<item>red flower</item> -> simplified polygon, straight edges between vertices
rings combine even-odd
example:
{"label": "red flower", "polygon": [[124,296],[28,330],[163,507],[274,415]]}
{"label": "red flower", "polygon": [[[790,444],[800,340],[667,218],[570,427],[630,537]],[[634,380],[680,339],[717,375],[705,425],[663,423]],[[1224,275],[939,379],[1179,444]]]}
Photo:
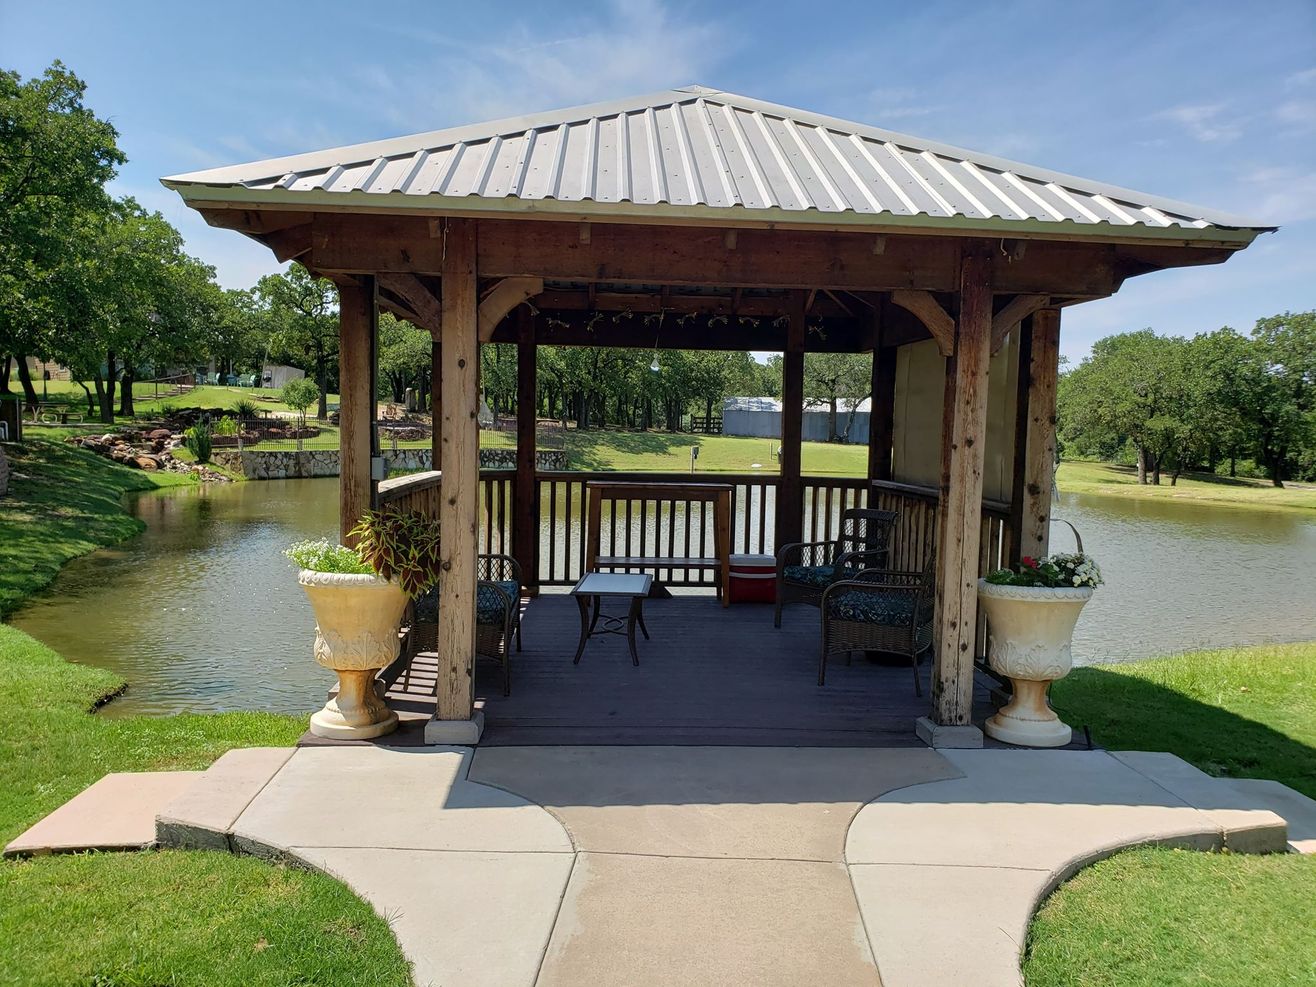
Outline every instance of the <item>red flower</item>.
{"label": "red flower", "polygon": [[1036,568],[1038,564],[1036,559],[1025,555],[1021,560],[1022,565],[1028,568]]}

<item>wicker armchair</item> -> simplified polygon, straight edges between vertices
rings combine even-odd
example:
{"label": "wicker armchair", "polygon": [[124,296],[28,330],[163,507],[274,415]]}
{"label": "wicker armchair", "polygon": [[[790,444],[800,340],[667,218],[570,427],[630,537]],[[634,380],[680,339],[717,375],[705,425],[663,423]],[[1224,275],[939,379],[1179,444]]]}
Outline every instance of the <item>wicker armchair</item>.
{"label": "wicker armchair", "polygon": [[935,553],[931,553],[922,573],[868,568],[853,578],[834,582],[822,593],[822,642],[819,664],[818,686],[824,686],[827,660],[833,653],[846,652],[848,662],[852,651],[879,651],[909,656],[913,672],[916,695],[923,696],[918,668],[920,655],[931,646],[933,634],[935,586]]}
{"label": "wicker armchair", "polygon": [[895,511],[854,508],[843,511],[839,535],[834,541],[787,544],[777,551],[776,601],[773,626],[781,627],[782,606],[792,603],[806,603],[813,606],[820,606],[824,590],[834,582],[854,575],[863,568],[884,568],[888,566],[894,526],[899,516]]}
{"label": "wicker armchair", "polygon": [[[521,585],[521,569],[516,560],[507,555],[479,555],[477,561],[476,611],[476,657],[500,662],[503,670],[503,695],[510,695],[510,653],[513,637],[518,653],[522,647],[520,611]],[[436,645],[438,604],[436,586],[417,599],[413,605],[413,617],[408,638],[409,654],[413,656],[420,651],[433,651]]]}

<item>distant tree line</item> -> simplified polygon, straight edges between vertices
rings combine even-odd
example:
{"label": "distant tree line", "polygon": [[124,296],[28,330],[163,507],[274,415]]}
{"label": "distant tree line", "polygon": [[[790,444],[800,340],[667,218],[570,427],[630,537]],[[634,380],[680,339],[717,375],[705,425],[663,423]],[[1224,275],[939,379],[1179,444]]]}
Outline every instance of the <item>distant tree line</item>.
{"label": "distant tree line", "polygon": [[1117,461],[1126,456],[1136,463],[1140,483],[1159,483],[1166,473],[1172,485],[1183,471],[1256,471],[1280,487],[1286,479],[1316,480],[1316,312],[1280,314],[1259,320],[1249,336],[1227,327],[1190,338],[1159,336],[1149,329],[1110,336],[1094,344],[1091,355],[1060,377],[1058,398],[1059,438],[1065,454]]}

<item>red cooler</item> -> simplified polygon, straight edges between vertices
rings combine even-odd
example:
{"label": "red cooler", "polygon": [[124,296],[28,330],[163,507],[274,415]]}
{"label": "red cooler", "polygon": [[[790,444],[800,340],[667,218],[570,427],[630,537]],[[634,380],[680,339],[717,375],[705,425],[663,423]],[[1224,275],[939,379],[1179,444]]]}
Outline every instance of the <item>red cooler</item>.
{"label": "red cooler", "polygon": [[734,554],[729,557],[730,580],[729,597],[730,603],[775,603],[776,561],[774,555]]}

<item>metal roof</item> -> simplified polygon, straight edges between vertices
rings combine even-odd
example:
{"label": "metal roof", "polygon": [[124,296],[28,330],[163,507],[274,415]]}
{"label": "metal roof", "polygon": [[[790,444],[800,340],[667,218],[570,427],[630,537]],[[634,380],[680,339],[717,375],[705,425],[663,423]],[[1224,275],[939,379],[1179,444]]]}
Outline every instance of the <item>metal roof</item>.
{"label": "metal roof", "polygon": [[711,224],[766,222],[831,228],[882,227],[1071,234],[1111,237],[1244,240],[1272,227],[1211,210],[1066,175],[946,145],[702,87],[692,86],[639,97],[163,178],[190,203],[333,205],[367,210],[562,214],[568,218],[705,220]]}

